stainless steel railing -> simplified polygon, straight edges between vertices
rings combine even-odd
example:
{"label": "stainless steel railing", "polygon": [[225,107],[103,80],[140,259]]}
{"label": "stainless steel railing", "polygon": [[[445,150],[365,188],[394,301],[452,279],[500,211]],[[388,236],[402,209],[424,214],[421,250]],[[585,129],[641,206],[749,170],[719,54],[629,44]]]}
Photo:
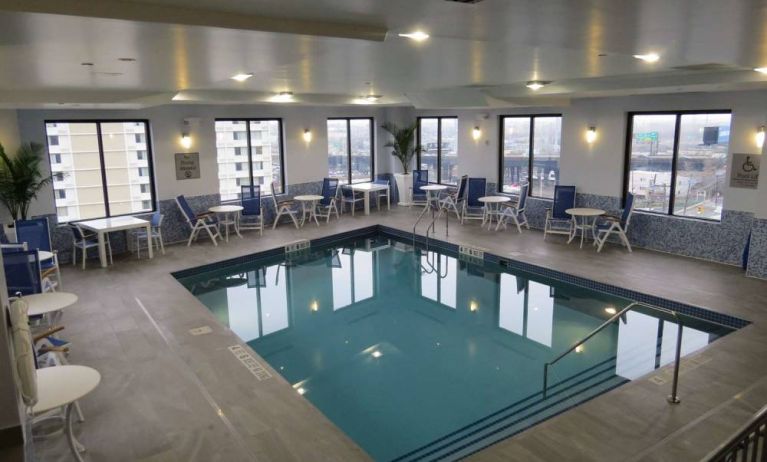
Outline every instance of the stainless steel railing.
{"label": "stainless steel railing", "polygon": [[767,405],[760,410],[756,414],[728,440],[702,459],[702,461],[709,462],[732,462],[763,461],[767,460]]}

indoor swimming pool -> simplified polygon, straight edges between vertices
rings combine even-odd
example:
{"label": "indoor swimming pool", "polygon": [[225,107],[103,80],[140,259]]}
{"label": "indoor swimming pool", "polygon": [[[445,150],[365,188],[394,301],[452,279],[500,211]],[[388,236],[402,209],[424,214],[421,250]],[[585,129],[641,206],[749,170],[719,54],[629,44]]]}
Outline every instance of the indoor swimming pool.
{"label": "indoor swimming pool", "polygon": [[542,392],[544,363],[558,356],[634,300],[609,293],[492,262],[462,256],[443,246],[439,251],[413,247],[408,239],[377,233],[287,254],[283,251],[181,272],[175,275],[219,320],[249,345],[302,395],[376,460],[447,460],[460,458],[674,361],[679,321],[683,324],[682,355],[690,354],[737,328],[726,321],[709,320],[642,307],[629,311],[550,368],[545,399]]}

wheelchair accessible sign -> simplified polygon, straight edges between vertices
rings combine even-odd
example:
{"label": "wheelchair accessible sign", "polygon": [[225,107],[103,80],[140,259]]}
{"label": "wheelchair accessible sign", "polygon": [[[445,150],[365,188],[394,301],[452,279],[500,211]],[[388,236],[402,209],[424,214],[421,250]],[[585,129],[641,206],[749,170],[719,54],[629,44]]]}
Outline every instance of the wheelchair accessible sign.
{"label": "wheelchair accessible sign", "polygon": [[757,189],[758,185],[760,161],[761,156],[752,154],[733,153],[730,183],[730,187],[734,188]]}

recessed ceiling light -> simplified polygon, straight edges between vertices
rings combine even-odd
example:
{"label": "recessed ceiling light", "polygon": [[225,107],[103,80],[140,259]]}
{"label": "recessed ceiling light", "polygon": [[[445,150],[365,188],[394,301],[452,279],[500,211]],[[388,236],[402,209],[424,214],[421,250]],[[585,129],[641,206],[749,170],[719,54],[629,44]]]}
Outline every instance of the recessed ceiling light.
{"label": "recessed ceiling light", "polygon": [[418,30],[408,33],[399,33],[398,35],[399,37],[408,38],[415,41],[420,42],[427,40],[430,36],[426,33],[422,31]]}
{"label": "recessed ceiling light", "polygon": [[380,358],[383,354],[378,350],[376,350],[372,352],[372,356],[375,358]]}
{"label": "recessed ceiling light", "polygon": [[767,74],[767,67],[758,67],[760,68],[755,68],[754,71],[764,74]]}
{"label": "recessed ceiling light", "polygon": [[382,95],[370,94],[363,97],[365,100],[371,103],[374,103],[378,101],[382,98]]}
{"label": "recessed ceiling light", "polygon": [[280,92],[271,98],[272,103],[273,102],[277,102],[282,103],[293,102],[293,93],[289,91],[284,91]]}
{"label": "recessed ceiling light", "polygon": [[135,62],[136,60],[135,58],[123,57],[117,59],[120,61],[125,62]]}
{"label": "recessed ceiling light", "polygon": [[660,58],[660,56],[656,53],[650,53],[646,54],[641,54],[633,55],[634,58],[650,63],[652,63],[657,62]]}
{"label": "recessed ceiling light", "polygon": [[528,89],[529,88],[535,91],[536,91],[551,83],[550,81],[546,81],[534,80],[532,81],[528,81],[526,85]]}
{"label": "recessed ceiling light", "polygon": [[230,78],[238,82],[243,82],[253,76],[253,73],[239,73],[235,75]]}

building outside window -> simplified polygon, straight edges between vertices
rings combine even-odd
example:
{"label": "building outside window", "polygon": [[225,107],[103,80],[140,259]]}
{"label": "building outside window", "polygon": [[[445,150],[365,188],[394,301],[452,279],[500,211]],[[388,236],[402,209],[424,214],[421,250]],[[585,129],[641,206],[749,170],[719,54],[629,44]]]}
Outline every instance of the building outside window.
{"label": "building outside window", "polygon": [[418,143],[421,147],[421,151],[418,157],[417,164],[420,169],[428,170],[428,176],[429,182],[456,185],[460,178],[457,162],[458,151],[457,147],[458,131],[458,117],[423,117],[418,119],[418,129],[417,133]]}
{"label": "building outside window", "polygon": [[[219,192],[223,201],[239,199],[240,193],[240,185],[261,184],[261,194],[271,194],[271,181],[277,182],[277,194],[283,193],[285,180],[283,164],[282,119],[220,119],[215,122],[219,188]],[[247,156],[247,162],[243,162],[243,156]]]}
{"label": "building outside window", "polygon": [[529,194],[536,197],[553,198],[554,187],[559,183],[560,174],[561,134],[562,116],[558,114],[537,115],[500,116],[502,146],[499,155],[499,191],[518,195],[522,184],[530,182]]}
{"label": "building outside window", "polygon": [[725,186],[730,134],[731,111],[676,111],[678,112],[630,113],[626,156],[625,191],[635,194],[634,208],[641,210],[657,213],[713,220],[721,220],[723,192]]}
{"label": "building outside window", "polygon": [[[153,211],[154,198],[152,184],[152,170],[151,147],[148,141],[149,126],[147,121],[50,121],[45,124],[51,170],[54,178],[53,185],[59,223]],[[144,158],[138,159],[138,151],[146,152]]]}
{"label": "building outside window", "polygon": [[341,184],[368,182],[374,179],[373,118],[333,118],[327,120],[328,158],[328,176],[338,178]]}

